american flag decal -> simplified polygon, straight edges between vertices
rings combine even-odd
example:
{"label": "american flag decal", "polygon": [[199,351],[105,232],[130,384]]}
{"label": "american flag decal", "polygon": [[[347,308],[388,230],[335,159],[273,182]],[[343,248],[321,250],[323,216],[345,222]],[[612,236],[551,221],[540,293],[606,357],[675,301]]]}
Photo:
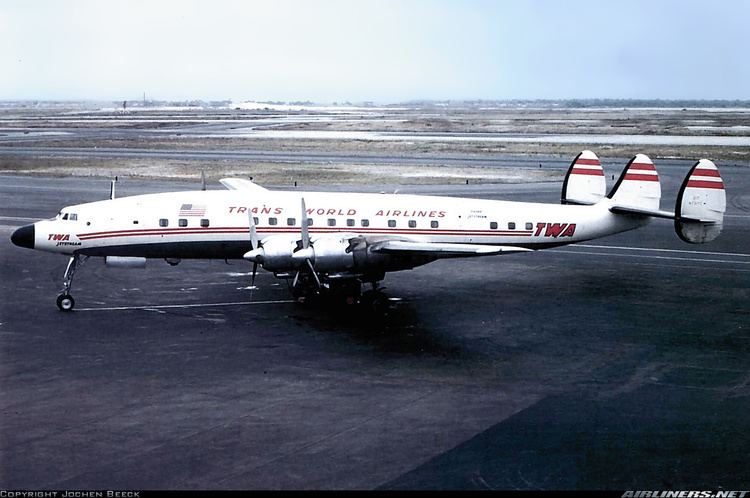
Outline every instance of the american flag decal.
{"label": "american flag decal", "polygon": [[182,204],[179,212],[179,216],[183,216],[187,217],[192,216],[205,216],[205,205],[189,204]]}

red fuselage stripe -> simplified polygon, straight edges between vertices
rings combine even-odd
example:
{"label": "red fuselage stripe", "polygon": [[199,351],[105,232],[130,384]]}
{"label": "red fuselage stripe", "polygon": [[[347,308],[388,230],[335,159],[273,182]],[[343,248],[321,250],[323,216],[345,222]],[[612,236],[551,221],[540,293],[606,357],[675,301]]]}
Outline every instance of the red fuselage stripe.
{"label": "red fuselage stripe", "polygon": [[[532,235],[532,231],[528,230],[509,231],[505,230],[484,230],[480,231],[464,230],[458,230],[394,229],[388,229],[344,227],[340,229],[328,228],[311,228],[310,233],[330,233],[351,232],[382,235],[394,234],[405,235],[441,235],[464,236],[496,236],[527,237]],[[78,235],[79,240],[89,240],[121,237],[144,236],[185,235],[202,234],[236,234],[248,233],[248,227],[218,227],[215,228],[154,229],[131,230],[104,232],[98,232]],[[257,229],[262,234],[268,233],[273,234],[285,233],[292,234],[299,233],[299,229],[292,227],[266,227]]]}

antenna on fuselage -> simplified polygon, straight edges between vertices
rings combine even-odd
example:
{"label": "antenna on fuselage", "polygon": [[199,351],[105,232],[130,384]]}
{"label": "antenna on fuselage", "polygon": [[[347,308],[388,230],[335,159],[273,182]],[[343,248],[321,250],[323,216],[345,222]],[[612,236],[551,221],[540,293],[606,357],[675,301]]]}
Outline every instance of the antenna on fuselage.
{"label": "antenna on fuselage", "polygon": [[117,176],[116,175],[112,181],[111,179],[110,193],[110,197],[109,195],[110,200],[114,200],[116,196],[116,192],[115,185],[118,180]]}

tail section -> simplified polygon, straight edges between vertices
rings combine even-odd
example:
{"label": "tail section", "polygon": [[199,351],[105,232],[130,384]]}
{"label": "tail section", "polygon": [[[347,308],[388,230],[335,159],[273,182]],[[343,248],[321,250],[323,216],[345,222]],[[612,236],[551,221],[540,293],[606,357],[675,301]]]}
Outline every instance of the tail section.
{"label": "tail section", "polygon": [[703,243],[716,239],[722,230],[724,213],[726,209],[726,194],[723,181],[716,166],[711,160],[702,159],[693,166],[683,182],[678,194],[675,209],[675,231],[682,240],[689,243]]}
{"label": "tail section", "polygon": [[561,204],[595,204],[604,197],[606,190],[606,184],[603,170],[600,162],[596,154],[588,150],[584,150],[574,159],[569,168],[564,181],[561,197]]}
{"label": "tail section", "polygon": [[629,161],[615,185],[607,196],[612,200],[614,205],[645,211],[658,211],[661,197],[661,189],[659,181],[659,177],[654,164],[649,157],[643,154],[638,154]]}

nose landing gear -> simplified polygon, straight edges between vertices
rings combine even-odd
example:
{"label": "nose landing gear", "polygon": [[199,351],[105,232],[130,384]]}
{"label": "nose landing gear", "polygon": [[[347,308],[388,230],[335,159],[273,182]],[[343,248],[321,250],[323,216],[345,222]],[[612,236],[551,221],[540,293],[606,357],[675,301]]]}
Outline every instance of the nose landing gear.
{"label": "nose landing gear", "polygon": [[83,265],[88,258],[88,256],[82,256],[78,254],[74,254],[69,261],[63,279],[63,291],[57,298],[56,303],[58,308],[62,311],[71,311],[75,305],[75,301],[70,294],[70,290],[72,286],[73,277],[77,268]]}

